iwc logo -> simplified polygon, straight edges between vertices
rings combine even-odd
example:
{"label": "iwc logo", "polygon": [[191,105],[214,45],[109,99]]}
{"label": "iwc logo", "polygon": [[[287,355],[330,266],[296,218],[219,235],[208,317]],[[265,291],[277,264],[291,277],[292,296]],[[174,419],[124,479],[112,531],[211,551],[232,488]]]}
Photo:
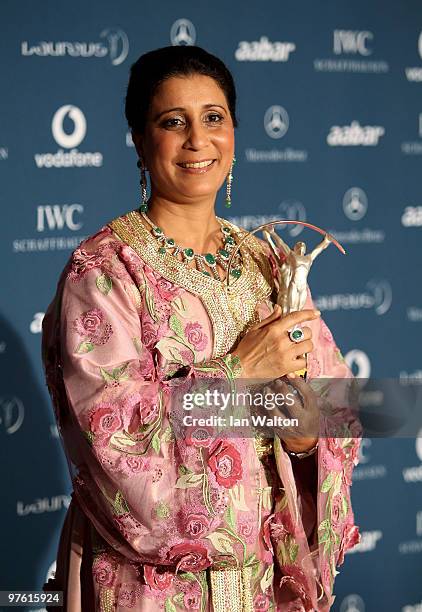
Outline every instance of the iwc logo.
{"label": "iwc logo", "polygon": [[182,18],[175,21],[171,27],[170,36],[171,43],[173,46],[190,45],[194,45],[196,40],[196,32],[195,28],[193,24],[189,19]]}
{"label": "iwc logo", "polygon": [[281,106],[277,105],[273,105],[267,109],[264,118],[264,126],[267,133],[271,138],[278,139],[282,138],[287,132],[289,127],[289,117],[287,111]]}

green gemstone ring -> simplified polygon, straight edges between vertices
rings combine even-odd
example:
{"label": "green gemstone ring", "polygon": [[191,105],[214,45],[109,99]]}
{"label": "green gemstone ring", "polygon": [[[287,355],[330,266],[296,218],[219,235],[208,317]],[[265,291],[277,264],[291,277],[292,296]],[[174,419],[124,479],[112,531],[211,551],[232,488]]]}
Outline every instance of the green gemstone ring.
{"label": "green gemstone ring", "polygon": [[300,342],[303,338],[304,337],[304,333],[300,325],[295,325],[292,329],[288,331],[289,337],[292,341],[296,343]]}

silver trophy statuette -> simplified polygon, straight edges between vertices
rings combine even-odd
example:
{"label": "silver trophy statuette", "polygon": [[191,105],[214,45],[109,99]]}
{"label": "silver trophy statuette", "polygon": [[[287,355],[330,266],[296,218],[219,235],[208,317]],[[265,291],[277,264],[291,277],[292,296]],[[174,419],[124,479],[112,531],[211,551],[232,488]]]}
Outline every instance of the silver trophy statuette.
{"label": "silver trophy statuette", "polygon": [[[291,312],[301,310],[306,302],[307,292],[307,279],[311,266],[318,255],[329,246],[332,241],[332,236],[326,232],[322,241],[308,254],[306,254],[306,244],[299,240],[291,249],[275,231],[273,225],[269,225],[262,230],[265,238],[273,251],[279,266],[279,273],[280,285],[277,299],[277,303],[281,306],[283,316]],[[285,257],[284,261],[280,257],[279,250],[283,253]]]}

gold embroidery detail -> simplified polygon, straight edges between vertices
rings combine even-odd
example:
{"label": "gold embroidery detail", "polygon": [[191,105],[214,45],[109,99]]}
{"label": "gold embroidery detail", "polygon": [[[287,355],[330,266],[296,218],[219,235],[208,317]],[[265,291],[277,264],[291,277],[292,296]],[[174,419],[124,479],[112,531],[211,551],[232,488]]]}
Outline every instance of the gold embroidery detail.
{"label": "gold embroidery detail", "polygon": [[262,433],[258,433],[254,439],[255,448],[258,458],[261,459],[269,454],[273,453],[273,440],[270,438],[266,438]]}
{"label": "gold embroidery detail", "polygon": [[[258,303],[266,299],[272,293],[270,265],[260,240],[250,234],[240,248],[243,264],[242,274],[239,278],[231,281],[228,288],[226,282],[206,276],[196,269],[188,267],[168,252],[162,254],[158,253],[158,243],[144,224],[139,211],[135,210],[112,221],[108,224],[119,238],[133,248],[146,263],[168,280],[199,297],[207,311],[212,323],[212,328],[214,333],[212,357],[223,356],[231,349],[240,336],[246,332],[249,327],[259,320],[255,308]],[[232,229],[236,242],[249,233],[223,219],[217,218]]]}
{"label": "gold embroidery detail", "polygon": [[254,612],[251,580],[252,578],[252,566],[237,568],[229,568],[222,570],[209,569],[212,596],[213,612]]}
{"label": "gold embroidery detail", "polygon": [[114,607],[114,597],[113,590],[108,588],[100,588],[100,612],[113,612],[115,608]]}

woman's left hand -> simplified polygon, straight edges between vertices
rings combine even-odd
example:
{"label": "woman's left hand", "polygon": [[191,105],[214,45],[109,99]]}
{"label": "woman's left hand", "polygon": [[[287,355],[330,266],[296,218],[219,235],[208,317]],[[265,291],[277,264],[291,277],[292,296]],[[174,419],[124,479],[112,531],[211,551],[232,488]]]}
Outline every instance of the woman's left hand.
{"label": "woman's left hand", "polygon": [[283,440],[285,448],[294,452],[304,452],[311,449],[317,443],[319,436],[320,413],[318,403],[318,398],[316,394],[309,384],[303,380],[300,376],[296,376],[293,380],[285,377],[273,381],[264,387],[263,393],[270,392],[276,394],[281,394],[285,397],[284,402],[281,406],[276,405],[273,410],[275,415],[280,417],[298,420],[298,426],[291,426],[276,428],[277,435]]}

